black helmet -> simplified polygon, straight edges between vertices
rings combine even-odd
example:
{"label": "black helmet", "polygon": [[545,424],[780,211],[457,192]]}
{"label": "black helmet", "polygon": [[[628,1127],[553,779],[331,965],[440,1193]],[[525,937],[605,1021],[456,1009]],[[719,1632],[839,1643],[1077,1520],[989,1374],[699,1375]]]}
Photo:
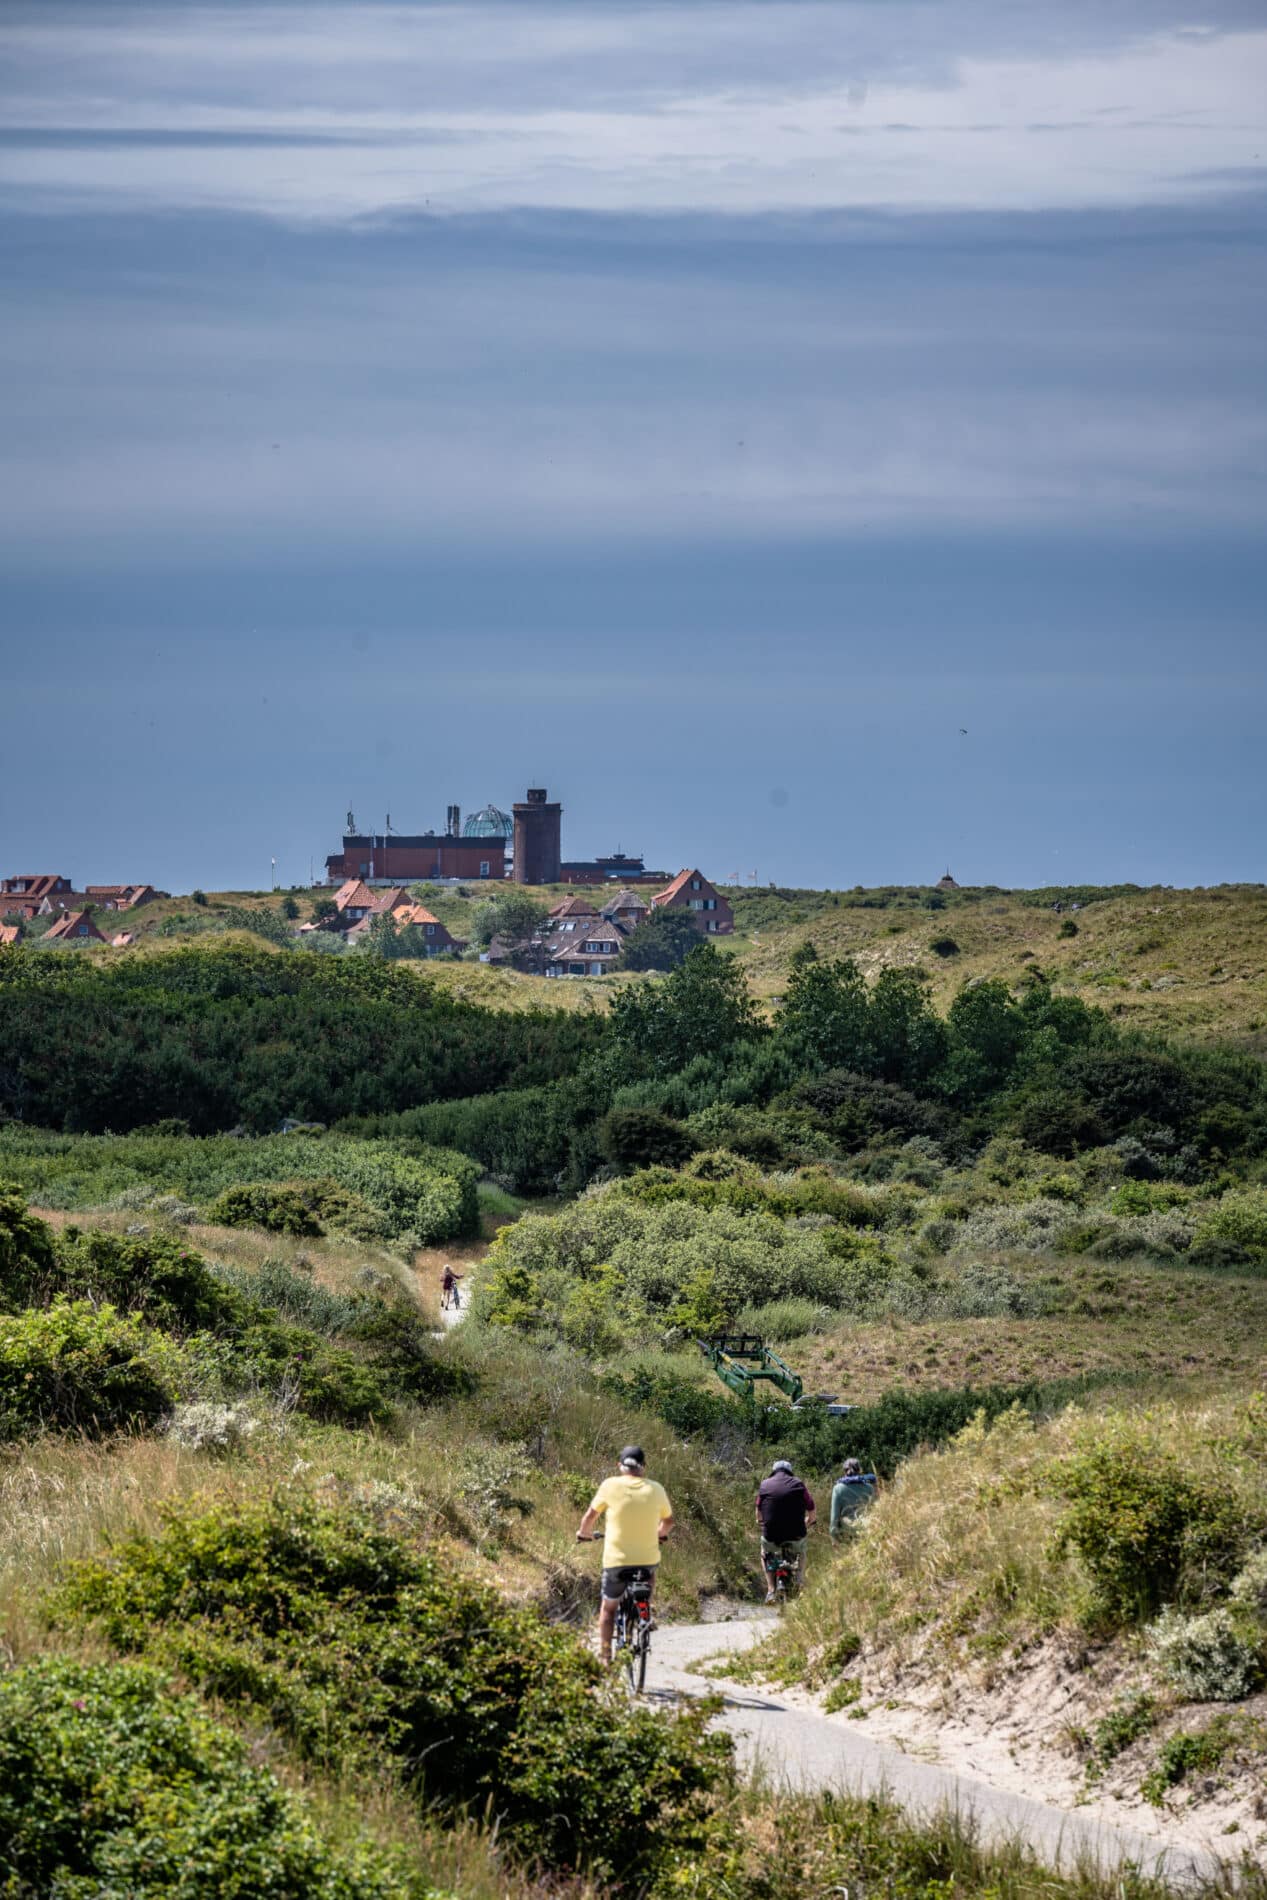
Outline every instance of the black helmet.
{"label": "black helmet", "polygon": [[632,1467],[640,1470],[645,1467],[645,1453],[642,1447],[635,1445],[627,1445],[621,1452],[619,1462],[622,1467]]}
{"label": "black helmet", "polygon": [[785,1473],[789,1475],[794,1475],[794,1469],[792,1463],[786,1459],[779,1459],[772,1464],[771,1471],[771,1476],[775,1473]]}

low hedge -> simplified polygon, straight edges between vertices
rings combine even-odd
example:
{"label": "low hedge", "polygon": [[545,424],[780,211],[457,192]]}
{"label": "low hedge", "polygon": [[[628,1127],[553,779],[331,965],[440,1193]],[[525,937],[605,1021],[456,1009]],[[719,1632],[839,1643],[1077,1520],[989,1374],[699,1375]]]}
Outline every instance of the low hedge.
{"label": "low hedge", "polygon": [[151,1426],[171,1409],[175,1399],[176,1354],[170,1343],[140,1322],[124,1318],[111,1307],[59,1300],[49,1307],[0,1318],[0,1441],[9,1442],[49,1429],[71,1430],[95,1436],[117,1430]]}
{"label": "low hedge", "polygon": [[306,1802],[282,1788],[272,1771],[252,1763],[247,1742],[210,1716],[194,1696],[172,1694],[156,1670],[137,1664],[96,1664],[42,1660],[0,1677],[0,1855],[5,1895],[125,1896],[133,1900],[240,1900],[243,1895],[269,1895],[271,1900],[427,1900],[436,1890],[367,1843],[344,1847],[330,1844]]}

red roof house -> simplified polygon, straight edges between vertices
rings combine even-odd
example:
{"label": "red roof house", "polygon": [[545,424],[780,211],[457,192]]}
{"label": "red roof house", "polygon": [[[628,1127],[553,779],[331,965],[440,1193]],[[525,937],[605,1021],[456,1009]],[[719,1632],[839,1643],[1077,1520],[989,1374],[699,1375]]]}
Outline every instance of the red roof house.
{"label": "red roof house", "polygon": [[87,912],[81,910],[68,912],[58,918],[45,934],[46,941],[68,941],[93,940],[104,943],[104,938]]}
{"label": "red roof house", "polygon": [[452,937],[444,925],[424,906],[419,903],[406,902],[394,908],[384,906],[373,913],[361,916],[345,933],[348,943],[359,943],[368,935],[378,915],[390,915],[399,931],[409,927],[416,927],[424,939],[426,955],[430,956],[462,947]]}
{"label": "red roof house", "polygon": [[652,906],[656,908],[680,908],[688,910],[696,927],[702,935],[729,934],[733,933],[733,913],[728,902],[697,869],[683,869],[667,887],[652,898]]}
{"label": "red roof house", "polygon": [[0,883],[0,914],[34,918],[46,904],[49,910],[65,908],[66,900],[75,897],[70,879],[56,874],[26,874],[3,879]]}
{"label": "red roof house", "polygon": [[107,886],[86,886],[85,896],[99,909],[112,910],[122,910],[139,907],[144,904],[169,895],[148,884],[132,884]]}
{"label": "red roof house", "polygon": [[596,905],[583,896],[573,895],[561,900],[549,908],[548,916],[557,920],[569,918],[596,917],[599,913]]}

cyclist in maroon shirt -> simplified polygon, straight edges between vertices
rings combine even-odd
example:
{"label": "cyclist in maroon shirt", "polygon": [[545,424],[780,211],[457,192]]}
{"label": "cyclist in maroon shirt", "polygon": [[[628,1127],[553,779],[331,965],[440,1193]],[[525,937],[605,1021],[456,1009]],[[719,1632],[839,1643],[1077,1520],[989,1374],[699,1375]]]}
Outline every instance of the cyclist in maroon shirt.
{"label": "cyclist in maroon shirt", "polygon": [[773,1573],[781,1551],[790,1550],[795,1553],[798,1569],[798,1582],[803,1587],[808,1532],[817,1518],[815,1500],[802,1480],[796,1477],[792,1464],[781,1458],[773,1464],[770,1475],[760,1484],[756,1499],[756,1520],[760,1528],[762,1560],[767,1582],[767,1602],[774,1602]]}

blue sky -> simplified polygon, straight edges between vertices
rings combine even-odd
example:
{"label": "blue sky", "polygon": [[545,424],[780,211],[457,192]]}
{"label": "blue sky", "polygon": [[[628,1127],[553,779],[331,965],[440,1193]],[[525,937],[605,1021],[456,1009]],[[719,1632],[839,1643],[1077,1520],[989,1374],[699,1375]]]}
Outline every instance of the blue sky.
{"label": "blue sky", "polygon": [[1263,877],[1267,406],[1267,32],[1260,6],[979,0],[678,0],[674,6],[83,4],[9,2],[0,21],[0,352],[2,869],[211,887],[303,879],[336,843],[345,810],[411,830],[542,782],[565,803],[565,851],[642,850],[655,865],[827,885],[957,878],[1006,884],[1102,879],[1197,883]]}

